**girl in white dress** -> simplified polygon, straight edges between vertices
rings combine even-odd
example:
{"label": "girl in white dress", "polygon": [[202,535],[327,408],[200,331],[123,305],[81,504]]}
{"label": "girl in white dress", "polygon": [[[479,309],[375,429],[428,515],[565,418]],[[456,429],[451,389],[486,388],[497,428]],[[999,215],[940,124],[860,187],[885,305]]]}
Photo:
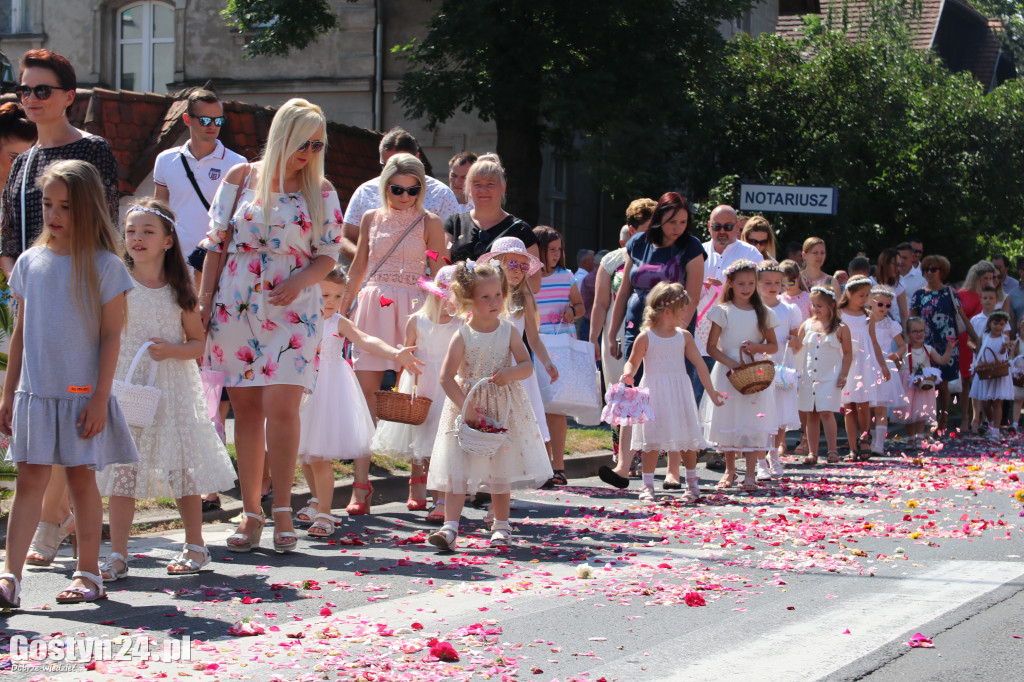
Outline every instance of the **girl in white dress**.
{"label": "girl in white dress", "polygon": [[837,447],[837,426],[834,413],[841,409],[841,393],[845,387],[852,362],[853,351],[850,330],[840,321],[834,292],[831,287],[814,287],[810,294],[812,316],[801,325],[794,340],[794,351],[803,351],[798,391],[798,407],[801,413],[806,415],[806,436],[809,448],[803,464],[814,467],[818,462],[819,428],[824,425],[829,463],[840,462]]}
{"label": "girl in white dress", "polygon": [[883,455],[888,423],[888,410],[906,406],[907,399],[899,372],[899,361],[905,356],[906,348],[901,326],[891,315],[898,299],[894,290],[884,285],[876,285],[870,291],[869,316],[874,325],[876,339],[888,368],[889,378],[879,385],[871,405],[874,421],[874,429],[870,450],[872,454]]}
{"label": "girl in white dress", "polygon": [[502,237],[493,242],[490,252],[480,257],[479,262],[486,263],[498,268],[508,283],[510,296],[507,306],[507,315],[521,335],[525,332],[527,341],[534,356],[535,372],[523,383],[532,404],[545,443],[551,440],[536,372],[543,367],[553,384],[559,378],[558,370],[550,359],[539,332],[540,320],[536,299],[527,279],[542,268],[541,260],[528,252],[521,239],[514,237]]}
{"label": "girl in white dress", "polygon": [[418,377],[404,372],[398,383],[398,392],[426,397],[432,401],[425,421],[420,426],[382,420],[378,422],[372,445],[373,452],[406,459],[411,464],[410,487],[407,508],[411,511],[421,511],[427,508],[426,496],[429,492],[435,504],[427,516],[427,521],[441,523],[444,519],[444,497],[433,490],[427,491],[427,473],[444,401],[444,394],[440,384],[440,369],[452,338],[463,322],[454,315],[454,306],[450,300],[450,285],[456,267],[452,265],[446,265],[438,270],[434,279],[423,277],[419,285],[426,299],[422,306],[408,318],[405,333],[405,346],[417,346],[417,357],[424,362],[423,371]]}
{"label": "girl in white dress", "polygon": [[867,461],[871,455],[870,450],[860,444],[867,442],[871,423],[871,406],[877,399],[879,387],[891,377],[875,334],[875,323],[867,316],[866,308],[872,286],[871,280],[863,276],[855,276],[849,280],[839,301],[840,319],[849,328],[853,345],[853,360],[843,396],[846,430],[850,451],[846,461]]}
{"label": "girl in white dress", "polygon": [[[983,411],[991,420],[991,424],[997,429],[1002,422],[1002,400],[1014,400],[1014,389],[1012,376],[1008,373],[1006,376],[990,379],[983,379],[976,376],[971,386],[970,398],[981,401]],[[1013,345],[1006,331],[1009,320],[1009,314],[1002,310],[995,310],[989,316],[981,340],[981,346],[975,355],[974,366],[981,362],[1006,361],[1010,360],[1009,352]]]}
{"label": "girl in white dress", "polygon": [[[798,263],[787,258],[778,265],[784,274],[783,283],[783,291],[778,298],[783,302],[797,307],[801,317],[801,323],[811,317],[810,293],[805,283]],[[808,454],[808,444],[806,438],[806,425],[807,417],[806,413],[799,412],[802,437],[794,451],[794,455],[801,456]],[[797,357],[796,362],[799,367],[802,363],[802,358]]]}
{"label": "girl in white dress", "polygon": [[941,355],[931,346],[925,344],[926,332],[926,323],[921,317],[910,317],[906,324],[908,343],[907,359],[902,369],[901,373],[908,401],[906,407],[894,411],[894,418],[905,424],[908,438],[908,449],[916,448],[925,424],[936,417],[936,390],[933,384],[925,388],[916,383],[915,378],[922,369],[943,367],[948,363],[956,346],[954,337],[949,337],[945,353]]}
{"label": "girl in white dress", "polygon": [[[338,311],[348,280],[343,270],[336,266],[320,284],[323,302],[324,335],[320,342],[318,378],[313,392],[300,413],[300,436],[298,454],[301,459],[303,475],[310,487],[312,495],[306,506],[297,513],[295,521],[312,524],[306,533],[313,538],[327,538],[334,534],[337,519],[331,514],[334,489],[333,461],[346,459],[357,460],[370,458],[374,424],[354,372],[343,355],[345,338],[351,340],[358,348],[385,360],[397,363],[409,372],[418,373],[421,362],[414,357],[416,347],[394,348],[382,340],[364,333]],[[368,514],[372,490],[371,486],[365,502],[349,515]]]}
{"label": "girl in white dress", "polygon": [[642,451],[642,472],[643,486],[639,496],[641,502],[654,503],[654,475],[660,451],[668,452],[678,462],[680,455],[686,470],[687,491],[683,497],[685,503],[695,503],[699,498],[699,483],[696,468],[698,451],[710,446],[704,438],[693,392],[684,361],[684,356],[695,366],[709,400],[720,407],[725,401],[712,384],[711,378],[690,333],[680,328],[689,299],[682,284],[663,282],[656,285],[646,298],[642,330],[635,340],[621,378],[622,383],[632,386],[635,374],[643,362],[646,367],[639,387],[649,389],[651,405],[655,406],[654,419],[633,427],[631,450]]}
{"label": "girl in white dress", "polygon": [[[189,574],[198,572],[212,561],[202,535],[202,494],[229,490],[235,482],[234,468],[207,410],[197,361],[205,349],[205,338],[198,310],[198,301],[176,232],[173,212],[164,202],[145,197],[129,208],[125,218],[126,261],[136,285],[127,297],[127,323],[123,332],[115,377],[133,383],[144,383],[155,364],[155,386],[162,391],[153,425],[145,428],[130,427],[141,459],[137,464],[118,464],[106,467],[96,476],[101,495],[109,497],[111,551],[100,571],[105,582],[128,576],[128,541],[137,498],[174,497],[185,529],[185,543],[179,555],[166,566],[168,574]],[[151,342],[132,378],[127,372],[139,349]]]}
{"label": "girl in white dress", "polygon": [[[1013,377],[1016,368],[1018,372],[1024,365],[1024,359],[1019,359],[1024,351],[1024,320],[1023,316],[1018,322],[1017,338],[1010,353],[1011,361],[1011,377]],[[1011,416],[1009,422],[1011,429],[1016,430],[1017,425],[1024,402],[1024,388],[1014,384],[1014,399]]]}
{"label": "girl in white dress", "polygon": [[[450,288],[461,315],[470,318],[453,338],[442,366],[441,380],[446,396],[428,479],[428,488],[445,491],[445,524],[427,538],[430,543],[442,550],[452,550],[456,542],[465,495],[482,488],[491,494],[493,515],[491,542],[492,546],[507,546],[511,540],[509,517],[511,490],[519,488],[535,489],[551,477],[552,471],[534,412],[522,383],[533,371],[533,366],[523,341],[513,325],[502,318],[508,291],[497,270],[490,265],[459,262]],[[475,399],[466,411],[467,427],[482,427],[485,419],[491,426],[507,429],[504,442],[490,458],[463,450],[456,435],[470,391]],[[500,422],[507,410],[506,424]]]}
{"label": "girl in white dress", "polygon": [[712,323],[707,346],[709,355],[717,361],[710,375],[715,389],[727,396],[724,405],[719,407],[707,395],[702,399],[701,412],[705,439],[716,444],[726,457],[726,472],[716,487],[721,489],[735,485],[736,476],[735,461],[737,453],[745,454],[746,470],[742,490],[749,493],[757,490],[755,468],[758,454],[766,451],[771,437],[776,431],[770,389],[744,396],[732,386],[727,376],[730,371],[750,362],[755,354],[774,354],[778,349],[775,330],[779,321],[772,311],[766,308],[757,292],[756,264],[741,258],[724,270],[725,280],[718,303],[706,314]]}
{"label": "girl in white dress", "polygon": [[[790,345],[803,321],[803,316],[797,306],[787,303],[780,298],[784,280],[784,274],[780,266],[773,261],[765,260],[758,267],[758,292],[766,307],[774,312],[780,322],[776,331],[780,346],[771,359],[774,364],[795,368],[794,355]],[[784,472],[781,457],[786,451],[786,431],[801,429],[800,417],[797,407],[797,384],[786,387],[780,384],[778,373],[776,381],[769,390],[774,391],[774,401],[777,430],[774,436],[773,448],[769,450],[767,458],[758,460],[758,480],[764,480],[782,476]]]}

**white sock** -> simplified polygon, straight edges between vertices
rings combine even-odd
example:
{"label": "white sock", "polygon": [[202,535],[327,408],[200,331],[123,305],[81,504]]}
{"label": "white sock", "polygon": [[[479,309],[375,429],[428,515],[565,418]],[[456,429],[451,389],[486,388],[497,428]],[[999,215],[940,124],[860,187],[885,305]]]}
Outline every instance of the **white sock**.
{"label": "white sock", "polygon": [[883,447],[886,436],[887,429],[887,425],[880,425],[875,427],[875,437],[878,447]]}
{"label": "white sock", "polygon": [[699,481],[696,468],[692,469],[686,469],[686,482],[689,489],[695,493],[699,492]]}
{"label": "white sock", "polygon": [[653,473],[642,473],[643,486],[653,488],[654,486],[654,478],[655,474]]}
{"label": "white sock", "polygon": [[501,520],[495,519],[492,524],[491,529],[493,531],[502,530],[511,531],[511,526],[508,520]]}
{"label": "white sock", "polygon": [[442,529],[449,529],[453,531],[457,535],[459,531],[459,525],[460,525],[459,521],[447,521],[443,524]]}

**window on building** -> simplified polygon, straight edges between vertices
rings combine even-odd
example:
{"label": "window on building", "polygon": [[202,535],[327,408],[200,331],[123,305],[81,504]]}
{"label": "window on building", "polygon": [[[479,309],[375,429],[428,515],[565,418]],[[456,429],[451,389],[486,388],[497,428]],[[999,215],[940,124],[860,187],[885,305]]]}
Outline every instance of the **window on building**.
{"label": "window on building", "polygon": [[27,32],[27,16],[25,4],[25,0],[0,0],[0,33],[7,34],[14,34]]}
{"label": "window on building", "polygon": [[125,90],[163,92],[174,79],[174,8],[159,2],[141,2],[128,6],[120,11],[118,17],[118,87]]}

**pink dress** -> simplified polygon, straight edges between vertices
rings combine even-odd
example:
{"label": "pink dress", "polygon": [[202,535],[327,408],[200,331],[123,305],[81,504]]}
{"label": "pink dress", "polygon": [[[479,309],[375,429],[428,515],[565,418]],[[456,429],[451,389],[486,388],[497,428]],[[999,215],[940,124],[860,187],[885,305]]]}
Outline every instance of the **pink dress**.
{"label": "pink dress", "polygon": [[[360,330],[393,346],[401,344],[404,339],[405,327],[410,314],[416,311],[426,295],[418,286],[418,279],[427,273],[427,258],[424,237],[425,221],[420,221],[395,249],[372,277],[368,277],[358,296],[353,322]],[[422,213],[414,208],[401,211],[377,209],[369,230],[369,254],[366,271],[368,275],[413,221],[418,220]],[[373,371],[398,370],[398,364],[358,351],[353,362],[354,370]]]}

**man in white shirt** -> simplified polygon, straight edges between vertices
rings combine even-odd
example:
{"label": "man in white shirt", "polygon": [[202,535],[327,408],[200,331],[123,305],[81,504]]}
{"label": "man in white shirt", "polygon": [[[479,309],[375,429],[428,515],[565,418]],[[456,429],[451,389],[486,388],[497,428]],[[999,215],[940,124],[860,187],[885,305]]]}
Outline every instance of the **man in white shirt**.
{"label": "man in white shirt", "polygon": [[459,205],[459,212],[467,212],[473,209],[473,201],[466,190],[465,183],[470,168],[477,159],[477,155],[469,151],[463,151],[454,155],[449,161],[449,185],[453,192]]}
{"label": "man in white shirt", "polygon": [[208,232],[210,221],[208,210],[223,179],[233,165],[246,162],[246,158],[226,148],[218,138],[224,119],[223,105],[215,93],[204,89],[198,89],[189,94],[187,111],[181,116],[189,129],[190,139],[181,146],[166,150],[157,157],[154,168],[155,195],[157,199],[168,202],[176,217],[176,230],[182,250],[186,257],[196,249]]}
{"label": "man in white shirt", "polygon": [[[926,282],[919,266],[914,267],[914,242],[907,241],[896,246],[900,270],[900,282],[905,290],[908,309],[910,306],[914,293],[925,286]],[[923,252],[922,243],[916,242],[918,251]],[[921,256],[917,257],[919,263]]]}
{"label": "man in white shirt", "polygon": [[[365,182],[355,190],[345,212],[343,229],[344,233],[341,252],[341,257],[349,262],[354,259],[359,235],[359,226],[364,213],[382,207],[382,202],[379,191],[380,176]],[[427,175],[423,209],[438,216],[443,223],[450,215],[462,212],[455,194],[448,186],[432,177]],[[399,127],[395,127],[386,133],[382,139],[379,148],[381,168],[396,153],[408,153],[420,158],[420,148],[417,141],[410,133]]]}

